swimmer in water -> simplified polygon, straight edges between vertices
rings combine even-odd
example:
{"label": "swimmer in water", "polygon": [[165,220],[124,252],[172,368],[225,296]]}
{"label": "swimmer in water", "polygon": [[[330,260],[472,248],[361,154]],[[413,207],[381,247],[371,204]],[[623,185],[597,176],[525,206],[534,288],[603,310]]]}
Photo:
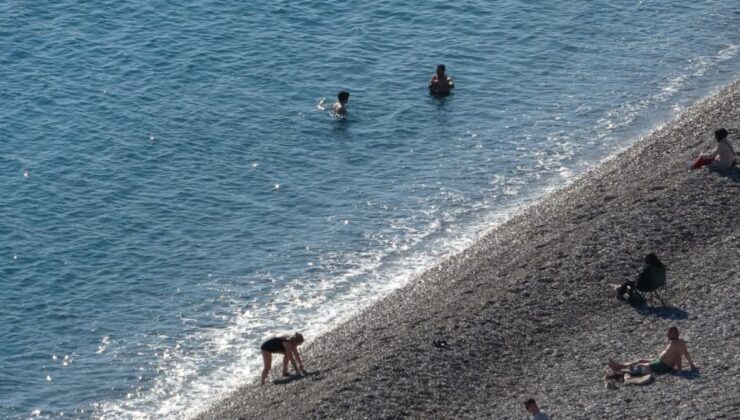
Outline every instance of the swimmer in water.
{"label": "swimmer in water", "polygon": [[346,116],[347,112],[346,105],[349,100],[350,95],[349,92],[343,90],[343,91],[339,92],[337,96],[339,100],[333,104],[332,110],[335,115],[340,116]]}
{"label": "swimmer in water", "polygon": [[454,87],[454,80],[449,76],[445,73],[446,69],[445,65],[441,64],[437,66],[435,75],[433,75],[429,83],[428,87],[431,94],[436,95],[445,95],[450,93]]}

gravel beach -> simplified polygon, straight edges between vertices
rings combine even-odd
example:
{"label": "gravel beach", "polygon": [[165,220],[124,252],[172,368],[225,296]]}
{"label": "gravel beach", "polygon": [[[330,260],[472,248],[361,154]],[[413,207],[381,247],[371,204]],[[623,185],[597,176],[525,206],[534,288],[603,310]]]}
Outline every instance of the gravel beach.
{"label": "gravel beach", "polygon": [[[698,104],[568,186],[523,209],[461,253],[449,258],[324,336],[311,339],[302,351],[309,375],[300,379],[280,380],[260,387],[255,376],[229,397],[204,409],[198,419],[347,418],[525,418],[522,402],[531,396],[555,418],[738,418],[740,412],[740,336],[738,301],[740,278],[740,170],[735,168],[719,173],[706,170],[687,171],[686,162],[700,152],[714,149],[713,130],[719,127],[740,127],[740,80]],[[656,356],[666,346],[665,329],[677,325],[699,370],[658,376],[650,385],[605,387],[607,359],[626,360]],[[612,285],[634,279],[643,267],[645,254],[655,252],[668,269],[667,307],[635,307],[616,299]],[[272,375],[281,372],[277,360]]]}

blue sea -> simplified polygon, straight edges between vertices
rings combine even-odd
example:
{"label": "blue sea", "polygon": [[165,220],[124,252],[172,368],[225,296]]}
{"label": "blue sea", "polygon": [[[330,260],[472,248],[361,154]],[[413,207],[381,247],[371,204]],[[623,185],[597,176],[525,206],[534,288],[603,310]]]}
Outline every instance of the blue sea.
{"label": "blue sea", "polygon": [[[309,342],[507,219],[517,209],[566,184],[740,76],[740,5],[734,0],[677,1],[615,0],[530,2],[513,0],[326,2],[313,1],[133,0],[84,2],[4,0],[0,10],[0,418],[184,418],[240,385],[256,381],[261,366],[258,345],[272,334],[303,331]],[[440,62],[456,80],[455,94],[439,99],[428,95],[426,84]],[[334,118],[328,110],[342,88],[352,93],[346,119]]]}

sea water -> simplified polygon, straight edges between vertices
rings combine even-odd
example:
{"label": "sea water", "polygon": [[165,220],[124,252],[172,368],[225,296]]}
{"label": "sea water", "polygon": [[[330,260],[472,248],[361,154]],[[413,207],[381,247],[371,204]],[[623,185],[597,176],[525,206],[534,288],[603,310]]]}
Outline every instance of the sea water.
{"label": "sea water", "polygon": [[[309,341],[452,253],[462,249],[517,208],[566,183],[737,77],[740,66],[740,9],[736,1],[517,1],[513,0],[325,2],[313,1],[134,0],[85,2],[5,0],[0,11],[0,418],[184,418],[240,384],[256,381],[261,362],[258,344],[273,334],[303,331]],[[430,98],[425,85],[440,62],[456,80],[455,94],[445,98]],[[351,92],[347,119],[332,118],[328,109],[340,89]],[[710,132],[696,139],[711,148]]]}

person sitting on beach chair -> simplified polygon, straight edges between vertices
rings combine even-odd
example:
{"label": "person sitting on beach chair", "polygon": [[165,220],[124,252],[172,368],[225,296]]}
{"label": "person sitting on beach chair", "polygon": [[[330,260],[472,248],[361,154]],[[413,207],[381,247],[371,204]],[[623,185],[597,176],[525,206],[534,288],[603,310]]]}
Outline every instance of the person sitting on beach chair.
{"label": "person sitting on beach chair", "polygon": [[622,284],[617,290],[617,297],[623,300],[626,293],[629,301],[632,302],[642,298],[641,292],[655,294],[661,302],[665,306],[663,299],[658,295],[657,290],[666,285],[666,272],[665,267],[653,252],[645,256],[646,267],[642,271],[636,281],[628,281]]}
{"label": "person sitting on beach chair", "polygon": [[679,338],[679,330],[675,327],[670,327],[667,331],[666,335],[669,341],[668,345],[664,351],[656,358],[651,360],[643,359],[625,363],[618,363],[611,359],[609,360],[608,365],[615,373],[626,371],[633,374],[667,373],[674,369],[679,371],[682,370],[682,358],[685,356],[692,370],[696,368],[688,352],[685,341]]}
{"label": "person sitting on beach chair", "polygon": [[272,353],[278,353],[283,354],[283,362],[282,375],[286,377],[289,376],[288,367],[288,361],[292,364],[297,374],[306,373],[303,364],[301,357],[298,351],[297,347],[303,343],[304,339],[302,333],[296,333],[291,337],[283,336],[271,338],[261,345],[261,351],[263,356],[264,366],[261,377],[261,384],[263,385],[271,369],[272,359]]}
{"label": "person sitting on beach chair", "polygon": [[729,131],[723,127],[715,131],[715,138],[717,142],[716,148],[712,153],[702,154],[691,164],[691,169],[698,169],[705,166],[713,170],[722,170],[727,169],[736,164],[736,157],[733,148],[728,139]]}

